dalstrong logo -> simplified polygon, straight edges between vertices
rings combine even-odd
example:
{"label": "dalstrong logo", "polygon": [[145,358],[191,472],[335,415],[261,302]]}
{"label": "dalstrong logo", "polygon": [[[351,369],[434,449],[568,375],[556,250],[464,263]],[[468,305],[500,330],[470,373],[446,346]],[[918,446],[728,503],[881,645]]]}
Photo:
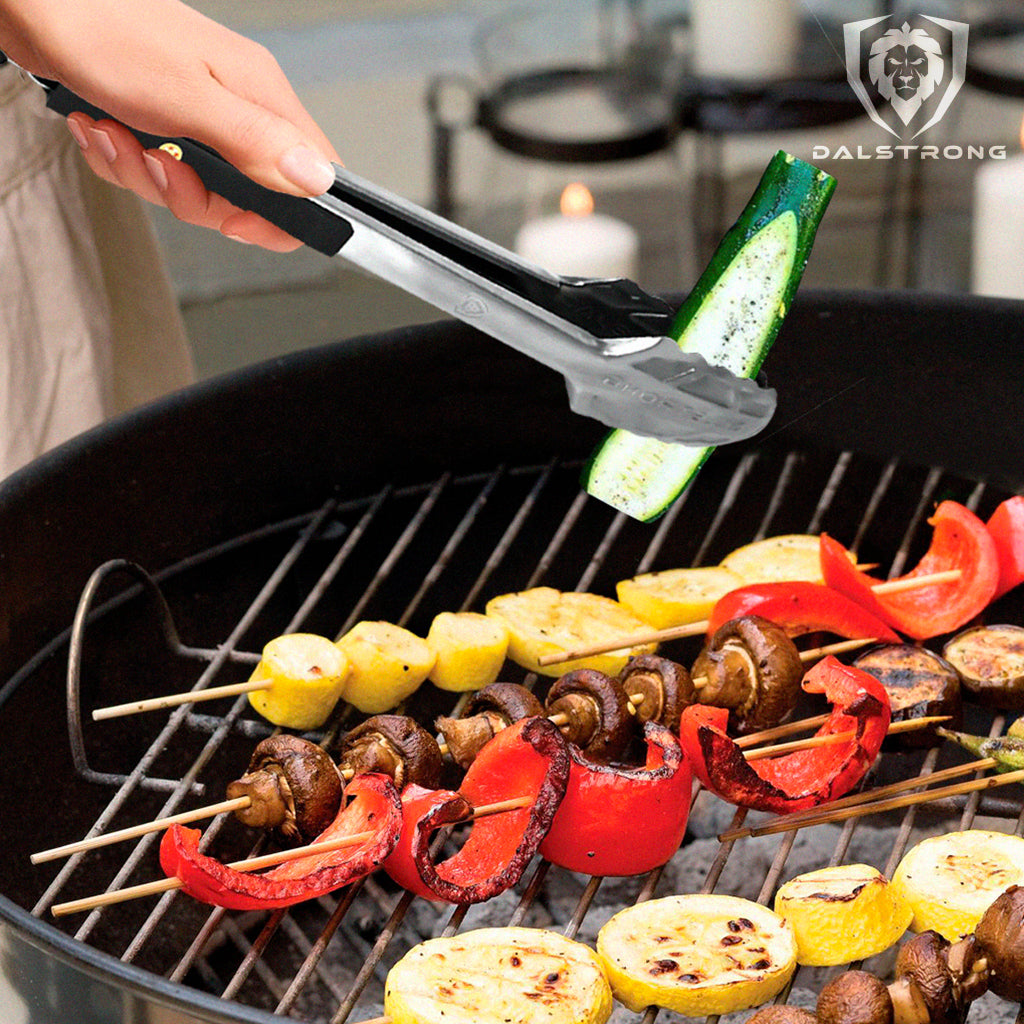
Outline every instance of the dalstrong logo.
{"label": "dalstrong logo", "polygon": [[916,138],[942,119],[965,81],[968,32],[968,24],[922,15],[903,20],[901,24],[892,24],[890,15],[843,24],[847,75],[851,86],[873,121],[894,136]]}

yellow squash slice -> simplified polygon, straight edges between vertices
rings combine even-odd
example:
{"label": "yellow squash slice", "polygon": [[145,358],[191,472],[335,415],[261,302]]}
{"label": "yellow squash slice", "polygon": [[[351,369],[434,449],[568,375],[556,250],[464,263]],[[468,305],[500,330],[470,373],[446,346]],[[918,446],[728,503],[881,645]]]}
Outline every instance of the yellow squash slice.
{"label": "yellow squash slice", "polygon": [[818,535],[802,534],[786,534],[767,538],[747,544],[733,551],[722,560],[721,565],[741,576],[746,584],[769,582],[802,581],[822,582],[819,551],[820,542]]}
{"label": "yellow squash slice", "polygon": [[486,605],[486,613],[502,622],[509,631],[508,656],[517,664],[531,671],[554,677],[579,668],[592,668],[614,676],[621,671],[630,657],[654,651],[656,644],[646,644],[542,667],[537,660],[543,656],[563,653],[649,630],[651,626],[611,598],[580,592],[563,592],[547,586],[492,598]]}
{"label": "yellow squash slice", "polygon": [[913,910],[912,929],[917,932],[933,930],[952,942],[972,932],[989,906],[1008,886],[1024,884],[1024,838],[994,831],[974,829],[937,836],[920,842],[906,854],[894,873],[892,883],[894,890]]}
{"label": "yellow squash slice", "polygon": [[656,629],[664,629],[707,619],[718,600],[726,593],[743,585],[746,581],[736,573],[722,566],[671,569],[644,574],[619,582],[616,587],[618,602]]}
{"label": "yellow squash slice", "polygon": [[261,658],[250,678],[254,681],[265,681],[268,688],[248,693],[248,699],[253,708],[275,725],[298,730],[315,729],[325,722],[345,689],[349,667],[348,660],[330,639],[312,634],[294,633],[275,638],[264,647]]}
{"label": "yellow squash slice", "polygon": [[412,693],[424,682],[434,665],[435,655],[424,640],[402,627],[381,621],[361,621],[337,641],[337,645],[349,661],[350,669],[345,691],[345,699],[363,713],[376,714],[392,709]]}
{"label": "yellow squash slice", "polygon": [[729,1013],[759,1005],[776,996],[785,986],[796,969],[796,941],[791,926],[770,909],[742,898],[723,895],[679,895],[640,903],[616,914],[599,932],[596,950],[604,963],[615,997],[636,1013],[653,1004],[692,1017]]}
{"label": "yellow squash slice", "polygon": [[602,1024],[610,1017],[613,998],[599,959],[590,948],[550,931],[519,927],[495,927],[429,940],[414,947],[388,972],[383,1009],[395,1024]]}
{"label": "yellow squash slice", "polygon": [[874,868],[862,863],[829,867],[799,875],[784,884],[777,892],[774,904],[775,911],[792,925],[796,939],[798,964],[811,966],[833,966],[867,958],[890,948],[905,932],[913,916],[911,908],[897,896],[885,876]]}
{"label": "yellow squash slice", "polygon": [[505,661],[509,639],[508,629],[498,619],[474,612],[443,612],[434,617],[425,641],[435,655],[435,662],[428,678],[441,689],[460,692],[480,689],[496,680]]}

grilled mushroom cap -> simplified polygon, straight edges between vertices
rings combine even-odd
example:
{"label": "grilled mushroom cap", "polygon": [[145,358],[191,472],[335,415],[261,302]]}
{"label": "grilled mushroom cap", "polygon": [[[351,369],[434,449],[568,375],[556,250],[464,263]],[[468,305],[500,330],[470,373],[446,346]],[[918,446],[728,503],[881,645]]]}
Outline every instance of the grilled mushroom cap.
{"label": "grilled mushroom cap", "polygon": [[816,1009],[818,1024],[893,1024],[893,1004],[885,984],[875,976],[864,971],[852,970],[839,975],[823,987],[820,993]]}
{"label": "grilled mushroom cap", "polygon": [[590,758],[599,762],[609,762],[622,755],[634,734],[635,724],[626,694],[618,680],[596,670],[580,669],[565,674],[555,681],[547,694],[546,711],[549,716],[561,715],[566,717],[560,727],[564,735]]}
{"label": "grilled mushroom cap", "polygon": [[531,691],[518,684],[495,682],[481,689],[467,705],[465,715],[458,719],[442,716],[435,720],[436,727],[443,735],[451,756],[462,768],[468,768],[483,745],[502,729],[523,718],[544,714],[543,706]]}
{"label": "grilled mushroom cap", "polygon": [[1001,894],[986,911],[974,932],[979,952],[986,960],[989,971],[989,986],[993,992],[1005,999],[1015,1002],[1024,1001],[1024,887],[1014,885]]}
{"label": "grilled mushroom cap", "polygon": [[740,731],[754,731],[774,726],[793,710],[798,697],[804,669],[797,648],[782,628],[758,616],[744,616],[725,622],[713,635],[693,666],[692,677],[700,682],[698,696],[701,703],[728,708]]}
{"label": "grilled mushroom cap", "polygon": [[923,1020],[931,1024],[963,1024],[969,1004],[962,997],[949,966],[947,956],[950,946],[949,942],[934,931],[925,931],[903,945],[896,959],[895,970],[896,981],[890,989],[899,1024],[920,1020],[920,1004],[923,1000],[925,1012]]}
{"label": "grilled mushroom cap", "polygon": [[293,735],[281,734],[264,739],[256,746],[245,774],[227,786],[228,799],[246,796],[250,798],[250,806],[235,812],[238,819],[252,827],[275,829],[285,840],[309,842],[322,832],[336,817],[342,801],[343,783],[333,761],[324,749],[309,741]]}
{"label": "grilled mushroom cap", "polygon": [[429,788],[440,787],[443,760],[440,749],[435,739],[411,718],[399,715],[375,715],[345,734],[340,750],[339,764],[342,769],[350,769],[357,774],[361,772],[381,772],[391,776],[399,790],[411,782]]}
{"label": "grilled mushroom cap", "polygon": [[636,705],[637,709],[636,719],[641,726],[648,721],[658,722],[678,735],[681,712],[695,700],[695,691],[688,671],[682,665],[657,655],[645,654],[632,658],[619,674],[618,681],[629,698],[640,693],[644,699]]}
{"label": "grilled mushroom cap", "polygon": [[816,1024],[817,1020],[816,1015],[808,1010],[786,1004],[771,1004],[760,1009],[748,1019],[747,1024]]}

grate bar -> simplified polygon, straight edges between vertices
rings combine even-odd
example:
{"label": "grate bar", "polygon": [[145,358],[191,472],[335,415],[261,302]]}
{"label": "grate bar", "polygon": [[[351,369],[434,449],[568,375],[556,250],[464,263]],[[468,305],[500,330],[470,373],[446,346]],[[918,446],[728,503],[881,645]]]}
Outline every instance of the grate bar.
{"label": "grate bar", "polygon": [[[202,688],[214,678],[241,637],[265,605],[333,507],[333,502],[328,502],[298,538],[230,635],[218,655],[202,673],[195,689]],[[98,821],[87,834],[96,834],[104,828],[123,805],[152,765],[170,742],[186,716],[188,705],[182,705],[171,713],[167,723],[117,791]],[[77,868],[86,854],[81,853],[71,856],[32,910],[33,914],[39,916],[49,908],[67,880]],[[160,811],[160,816],[172,814],[198,774],[201,766],[194,766]],[[120,886],[131,873],[150,844],[143,838],[107,890]],[[93,911],[75,937],[84,940],[100,917],[100,911]],[[205,749],[211,757],[214,749],[213,738]],[[225,720],[225,735],[229,723]]]}

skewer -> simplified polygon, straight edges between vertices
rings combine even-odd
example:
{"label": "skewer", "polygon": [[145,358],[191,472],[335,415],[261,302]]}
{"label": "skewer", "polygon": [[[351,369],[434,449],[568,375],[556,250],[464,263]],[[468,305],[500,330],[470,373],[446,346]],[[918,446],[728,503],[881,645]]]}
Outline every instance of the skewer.
{"label": "skewer", "polygon": [[[797,740],[752,749],[745,753],[745,758],[749,761],[778,756],[805,749],[811,749],[843,742],[856,737],[856,730],[845,731],[807,737]],[[886,735],[898,734],[927,727],[936,723],[948,721],[951,716],[926,716],[921,718],[892,723]]]}
{"label": "skewer", "polygon": [[35,853],[30,856],[31,864],[38,864],[66,857],[82,852],[128,840],[178,824],[184,824],[247,808],[251,802],[250,797],[244,796],[157,819]]}
{"label": "skewer", "polygon": [[[819,809],[819,813],[784,816],[780,819],[751,828],[747,834],[754,836],[766,835],[823,824],[835,823],[849,819],[875,813],[881,813],[939,799],[958,796],[1024,781],[1024,768],[1013,771],[955,784],[920,793],[915,793],[835,808]],[[973,762],[965,766],[957,766],[960,772],[979,770],[979,762]],[[928,776],[922,784],[932,781],[933,776]]]}
{"label": "skewer", "polygon": [[832,810],[869,803],[917,789],[995,767],[997,763],[992,757],[953,766],[922,776],[917,776],[881,787],[852,794],[808,810],[787,815],[777,815],[758,825],[732,829],[721,834],[719,838],[723,842],[762,834],[760,830],[778,824],[787,823],[789,829],[799,827],[802,820],[819,816],[825,809]]}
{"label": "skewer", "polygon": [[[875,642],[878,638],[853,638],[799,652],[800,660],[805,663],[819,660],[829,655],[835,655],[849,652]],[[691,678],[691,682],[695,690],[699,690],[708,684],[709,680],[706,676],[698,675]]]}
{"label": "skewer", "polygon": [[[178,824],[184,824],[247,808],[250,803],[250,797],[240,797],[161,818],[35,853],[30,856],[31,863],[38,864],[128,840]],[[813,736],[790,742],[755,748],[745,755],[748,761],[778,756],[798,750],[817,747],[845,741],[857,735],[852,730],[820,736]],[[748,748],[760,743],[824,724],[830,715],[821,715],[743,737],[736,741],[738,746]],[[931,716],[890,725],[889,734],[906,732],[949,720],[949,716]],[[340,771],[346,781],[356,774],[351,768]],[[976,771],[995,763],[992,759],[986,759]]]}
{"label": "skewer", "polygon": [[[254,871],[309,857],[327,853],[366,842],[375,836],[376,832],[366,831],[319,843],[315,842],[307,845],[230,863],[228,867],[244,872]],[[177,877],[170,877],[97,895],[53,905],[50,913],[56,917],[89,910],[182,888],[182,883]],[[506,812],[527,806],[532,802],[532,797],[524,796],[477,807],[465,820]]]}
{"label": "skewer", "polygon": [[[545,666],[643,645],[702,635],[706,632],[710,624],[708,619],[660,630],[639,631],[584,648],[542,656],[538,660],[538,665]],[[919,576],[876,583],[871,588],[876,594],[885,595],[937,584],[952,582],[960,577],[962,570],[954,569]]]}
{"label": "skewer", "polygon": [[98,721],[140,713],[174,707],[186,703],[206,701],[265,690],[269,688],[266,680],[249,680],[249,681],[168,695],[110,706],[92,710],[93,721]]}

